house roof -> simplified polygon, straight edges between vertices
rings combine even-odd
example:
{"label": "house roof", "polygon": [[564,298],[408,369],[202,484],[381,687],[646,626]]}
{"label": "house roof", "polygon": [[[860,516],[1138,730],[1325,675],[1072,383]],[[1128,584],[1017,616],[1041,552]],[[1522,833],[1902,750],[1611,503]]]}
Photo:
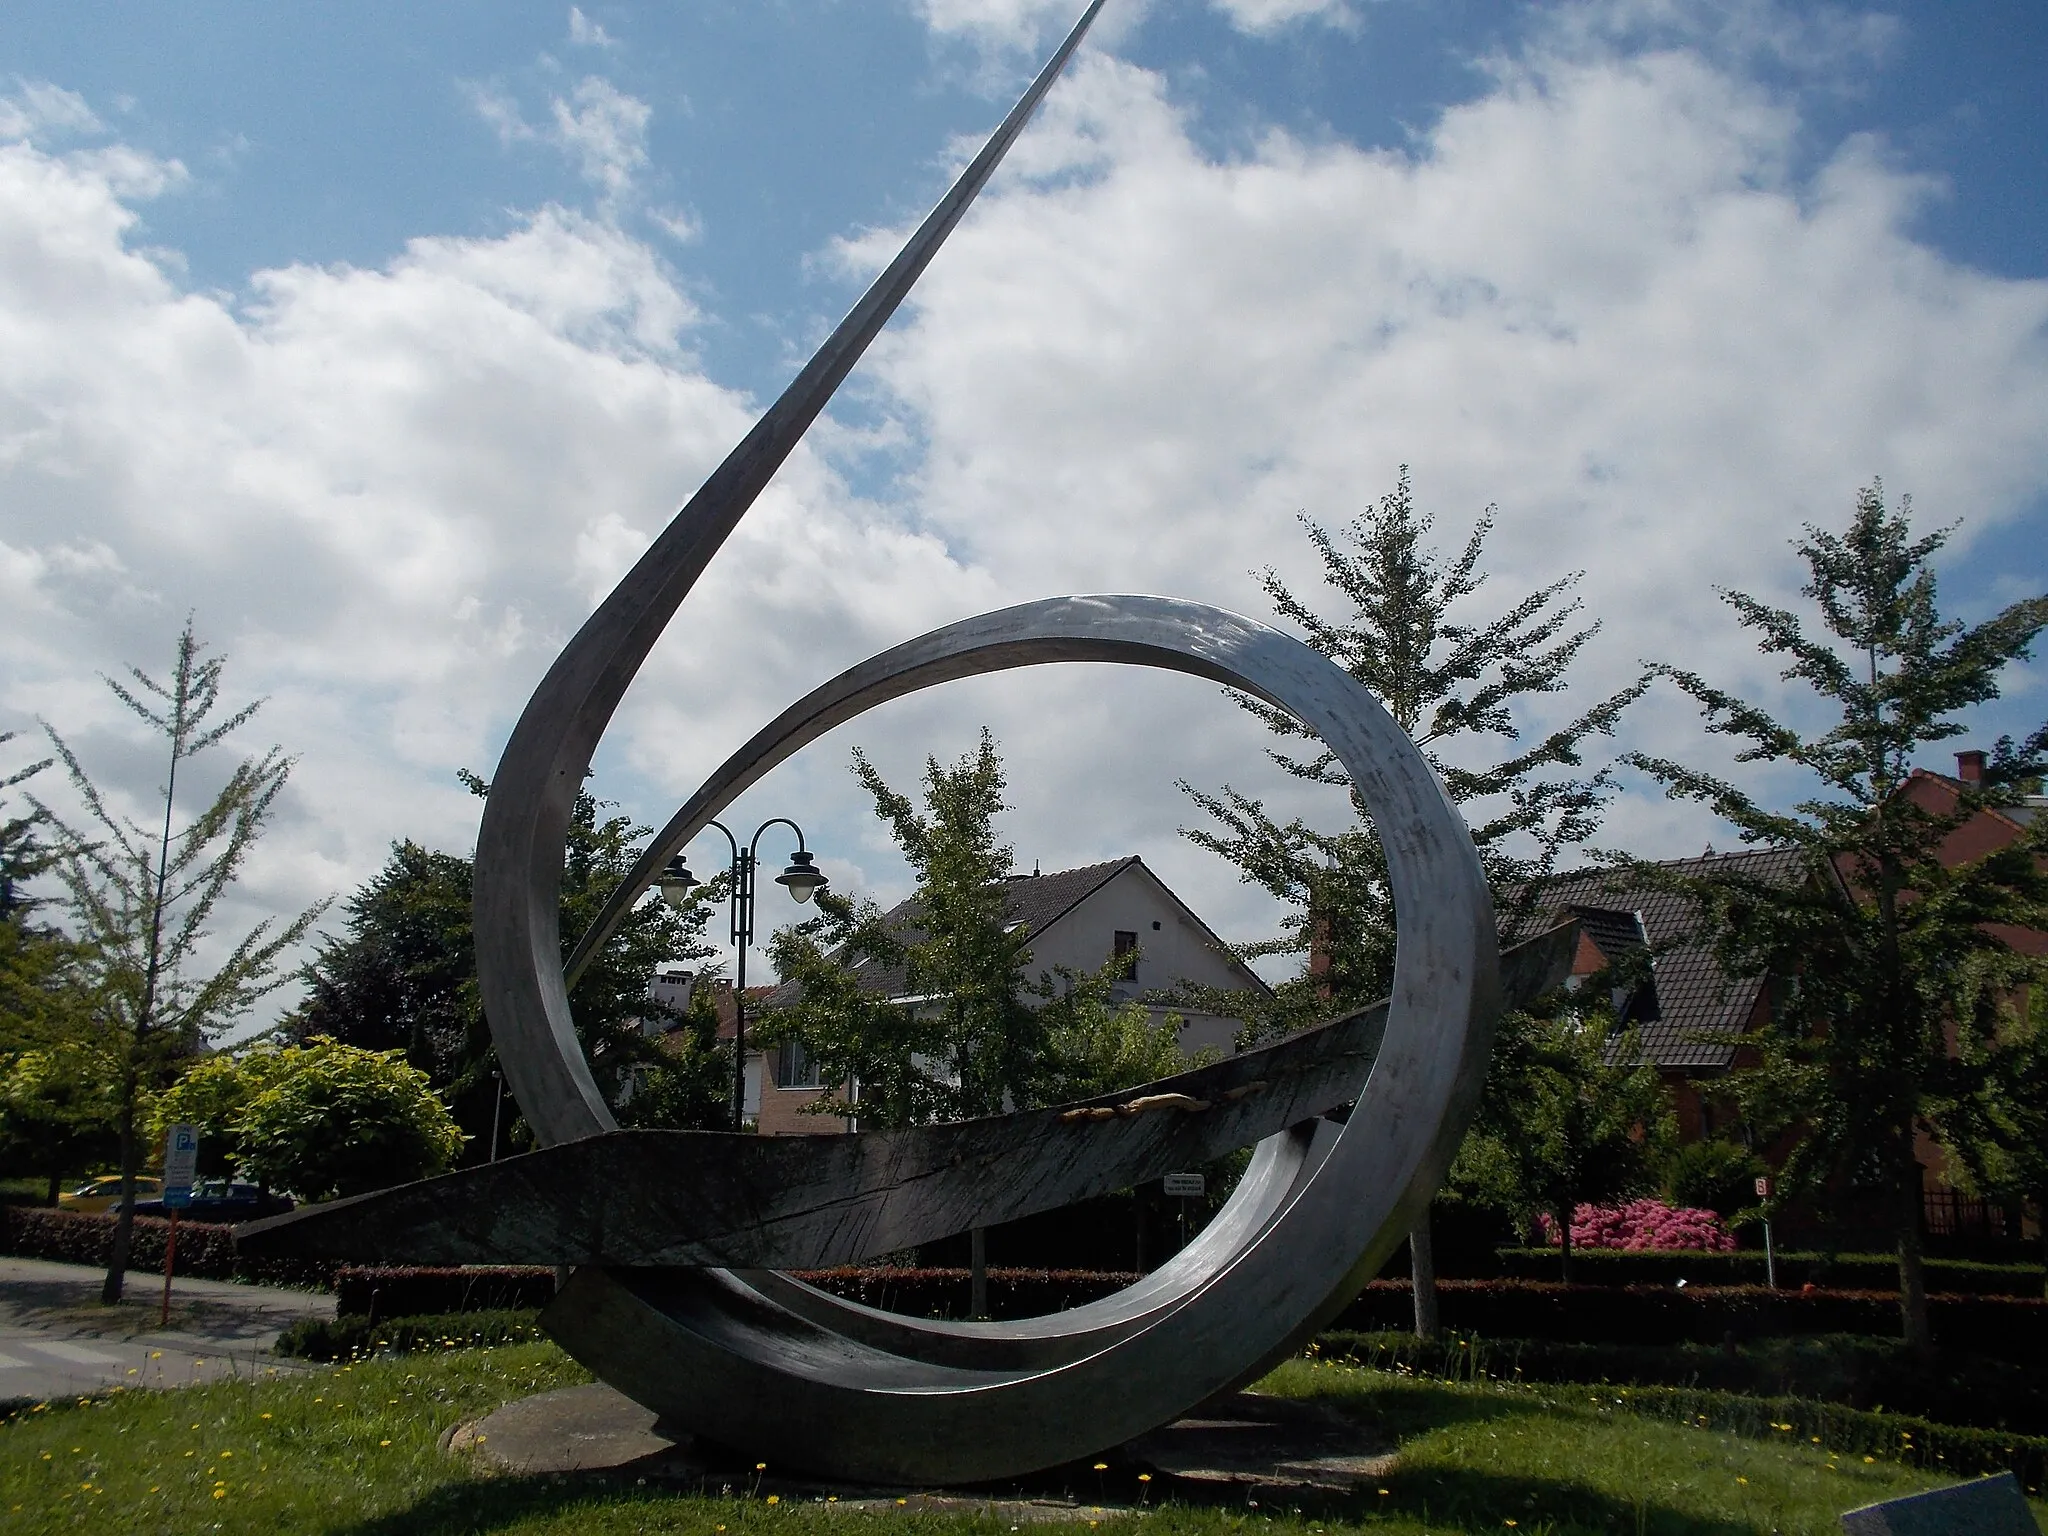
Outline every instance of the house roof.
{"label": "house roof", "polygon": [[[1618,959],[1632,939],[1614,919],[1627,917],[1654,951],[1655,1018],[1634,1020],[1644,1059],[1662,1069],[1725,1069],[1733,1063],[1737,1037],[1746,1029],[1765,981],[1761,978],[1729,978],[1721,971],[1708,941],[1692,939],[1698,916],[1687,898],[1675,893],[1629,887],[1620,873],[1601,869],[1558,875],[1547,884],[1543,905],[1548,912],[1578,916],[1587,934],[1610,960]],[[1805,864],[1796,848],[1766,848],[1665,862],[1662,866],[1691,877],[1724,871],[1791,887],[1805,878]]]}
{"label": "house roof", "polygon": [[1608,965],[1616,964],[1631,954],[1648,947],[1650,941],[1641,919],[1635,911],[1570,903],[1567,910],[1578,919],[1582,933],[1591,940]]}
{"label": "house roof", "polygon": [[[1026,939],[1035,937],[1126,870],[1144,866],[1141,857],[1134,855],[1063,871],[1010,875],[1002,882],[1006,929],[1022,926]],[[909,989],[902,966],[884,967],[867,961],[858,965],[862,989],[886,997],[902,997]],[[885,912],[882,921],[906,943],[920,942],[925,936],[921,921],[922,904],[913,896]],[[765,1000],[769,1008],[794,1003],[800,994],[795,983],[782,983]],[[1154,875],[1152,879],[1220,949],[1222,941]]]}
{"label": "house roof", "polygon": [[[2003,819],[2020,828],[2029,827],[2044,810],[2048,810],[2048,795],[2029,793],[2021,796],[2017,803],[1983,807],[1979,813]],[[1917,768],[1912,771],[1915,777],[1937,782],[1954,794],[1960,795],[1973,786],[1956,776],[1933,770]]]}

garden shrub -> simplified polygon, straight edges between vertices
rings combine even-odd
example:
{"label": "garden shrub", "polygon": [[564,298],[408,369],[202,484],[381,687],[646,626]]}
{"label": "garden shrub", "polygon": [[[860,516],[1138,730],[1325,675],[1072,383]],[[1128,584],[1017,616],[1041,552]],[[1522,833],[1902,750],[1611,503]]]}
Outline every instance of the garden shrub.
{"label": "garden shrub", "polygon": [[380,1353],[397,1354],[531,1342],[546,1337],[538,1326],[536,1310],[499,1310],[397,1318],[373,1323],[366,1317],[308,1318],[299,1320],[283,1331],[273,1348],[281,1356],[321,1361],[361,1358]]}
{"label": "garden shrub", "polygon": [[[1575,1252],[1580,1249],[1733,1252],[1738,1244],[1715,1211],[1699,1208],[1677,1208],[1655,1199],[1640,1199],[1616,1206],[1575,1206],[1570,1233]],[[1546,1213],[1538,1218],[1547,1241],[1554,1247],[1562,1246],[1552,1218]]]}

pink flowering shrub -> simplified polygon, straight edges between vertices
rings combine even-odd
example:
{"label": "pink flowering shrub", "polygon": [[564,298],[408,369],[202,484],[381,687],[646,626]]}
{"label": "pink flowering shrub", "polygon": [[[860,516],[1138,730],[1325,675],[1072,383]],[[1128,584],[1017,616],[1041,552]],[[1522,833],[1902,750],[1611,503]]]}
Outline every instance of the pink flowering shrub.
{"label": "pink flowering shrub", "polygon": [[[1737,1242],[1714,1211],[1695,1208],[1676,1208],[1656,1199],[1640,1199],[1623,1205],[1606,1207],[1581,1205],[1575,1208],[1570,1231],[1574,1248],[1621,1250],[1688,1250],[1718,1252],[1735,1251]],[[1561,1246],[1553,1219],[1546,1212],[1538,1217],[1545,1241],[1552,1246]]]}

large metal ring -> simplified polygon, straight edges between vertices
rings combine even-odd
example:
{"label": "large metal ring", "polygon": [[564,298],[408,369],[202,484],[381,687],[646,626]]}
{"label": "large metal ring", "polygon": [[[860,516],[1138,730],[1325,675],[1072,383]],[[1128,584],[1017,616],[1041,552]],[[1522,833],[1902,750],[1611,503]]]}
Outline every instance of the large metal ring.
{"label": "large metal ring", "polygon": [[[1198,1241],[1141,1284],[1098,1303],[1048,1317],[996,1324],[921,1322],[861,1307],[779,1276],[713,1271],[579,1270],[547,1318],[551,1333],[600,1377],[677,1424],[726,1444],[775,1448],[781,1461],[833,1476],[893,1482],[968,1482],[1041,1468],[1124,1441],[1262,1373],[1343,1307],[1404,1237],[1455,1153],[1483,1075],[1496,1009],[1497,942],[1485,882],[1467,831],[1424,758],[1365,688],[1304,644],[1233,613],[1169,599],[1118,596],[1059,598],[970,619],[898,646],[812,692],[732,756],[657,838],[645,863],[683,843],[747,786],[809,741],[878,704],[947,680],[1056,661],[1124,662],[1190,673],[1243,690],[1295,715],[1338,754],[1383,837],[1400,924],[1392,1005],[1379,1057],[1346,1123],[1317,1122],[1264,1143],[1236,1194]],[[536,1124],[573,1107],[575,1063],[560,1059],[551,1031],[493,1015],[494,1035]]]}
{"label": "large metal ring", "polygon": [[[1469,835],[1421,755],[1361,684],[1301,643],[1231,613],[1155,597],[1061,598],[972,619],[899,646],[813,692],[735,755],[665,830],[584,941],[586,955],[644,889],[662,859],[776,761],[872,705],[950,679],[1053,661],[1119,661],[1188,672],[1252,693],[1297,716],[1344,762],[1384,841],[1400,923],[1394,993],[1381,1050],[1347,1122],[1318,1121],[1265,1141],[1231,1201],[1191,1247],[1136,1287],[1075,1312],[1005,1324],[916,1323],[842,1301],[783,1277],[710,1270],[579,1270],[544,1319],[551,1332],[605,1380],[687,1428],[814,1471],[865,1480],[964,1482],[1045,1467],[1150,1430],[1216,1393],[1258,1375],[1343,1306],[1400,1240],[1447,1168],[1479,1090],[1496,1010],[1497,956],[1490,904]],[[558,927],[564,838],[593,753],[633,678],[697,579],[962,217],[1085,35],[1104,0],[1096,0],[961,177],[804,368],[565,647],[529,700],[498,764],[477,842],[474,903],[478,980],[500,1062],[528,1123],[545,1146],[613,1130],[615,1122],[576,1041]]]}

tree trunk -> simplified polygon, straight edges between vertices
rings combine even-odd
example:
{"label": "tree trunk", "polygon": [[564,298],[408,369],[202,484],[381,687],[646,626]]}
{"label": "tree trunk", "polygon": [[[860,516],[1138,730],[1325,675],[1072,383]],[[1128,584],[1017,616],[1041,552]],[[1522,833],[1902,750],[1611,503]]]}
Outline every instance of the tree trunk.
{"label": "tree trunk", "polygon": [[1900,1302],[1904,1341],[1915,1354],[1927,1359],[1933,1352],[1924,1267],[1924,1199],[1921,1166],[1914,1155],[1910,1127],[1903,1137],[1898,1182],[1897,1236],[1900,1278]]}
{"label": "tree trunk", "polygon": [[62,1164],[55,1164],[49,1174],[47,1195],[45,1205],[55,1207],[61,1192],[62,1172]]}
{"label": "tree trunk", "polygon": [[1572,1280],[1572,1252],[1569,1213],[1553,1213],[1558,1223],[1561,1237],[1561,1281],[1568,1285]]}
{"label": "tree trunk", "polygon": [[1409,1235],[1415,1335],[1423,1341],[1434,1340],[1440,1327],[1436,1269],[1433,1249],[1432,1210],[1427,1205]]}
{"label": "tree trunk", "polygon": [[2048,1192],[2044,1192],[2036,1196],[2037,1235],[2042,1245],[2042,1258],[2044,1270],[2043,1299],[2048,1301]]}
{"label": "tree trunk", "polygon": [[976,1320],[985,1320],[988,1315],[986,1260],[986,1228],[977,1226],[970,1230],[970,1316]]}
{"label": "tree trunk", "polygon": [[132,1240],[135,1198],[135,1183],[140,1161],[140,1146],[136,1123],[139,1079],[132,1067],[123,1075],[120,1133],[121,1194],[107,1271],[100,1298],[103,1305],[114,1306],[121,1301]]}

